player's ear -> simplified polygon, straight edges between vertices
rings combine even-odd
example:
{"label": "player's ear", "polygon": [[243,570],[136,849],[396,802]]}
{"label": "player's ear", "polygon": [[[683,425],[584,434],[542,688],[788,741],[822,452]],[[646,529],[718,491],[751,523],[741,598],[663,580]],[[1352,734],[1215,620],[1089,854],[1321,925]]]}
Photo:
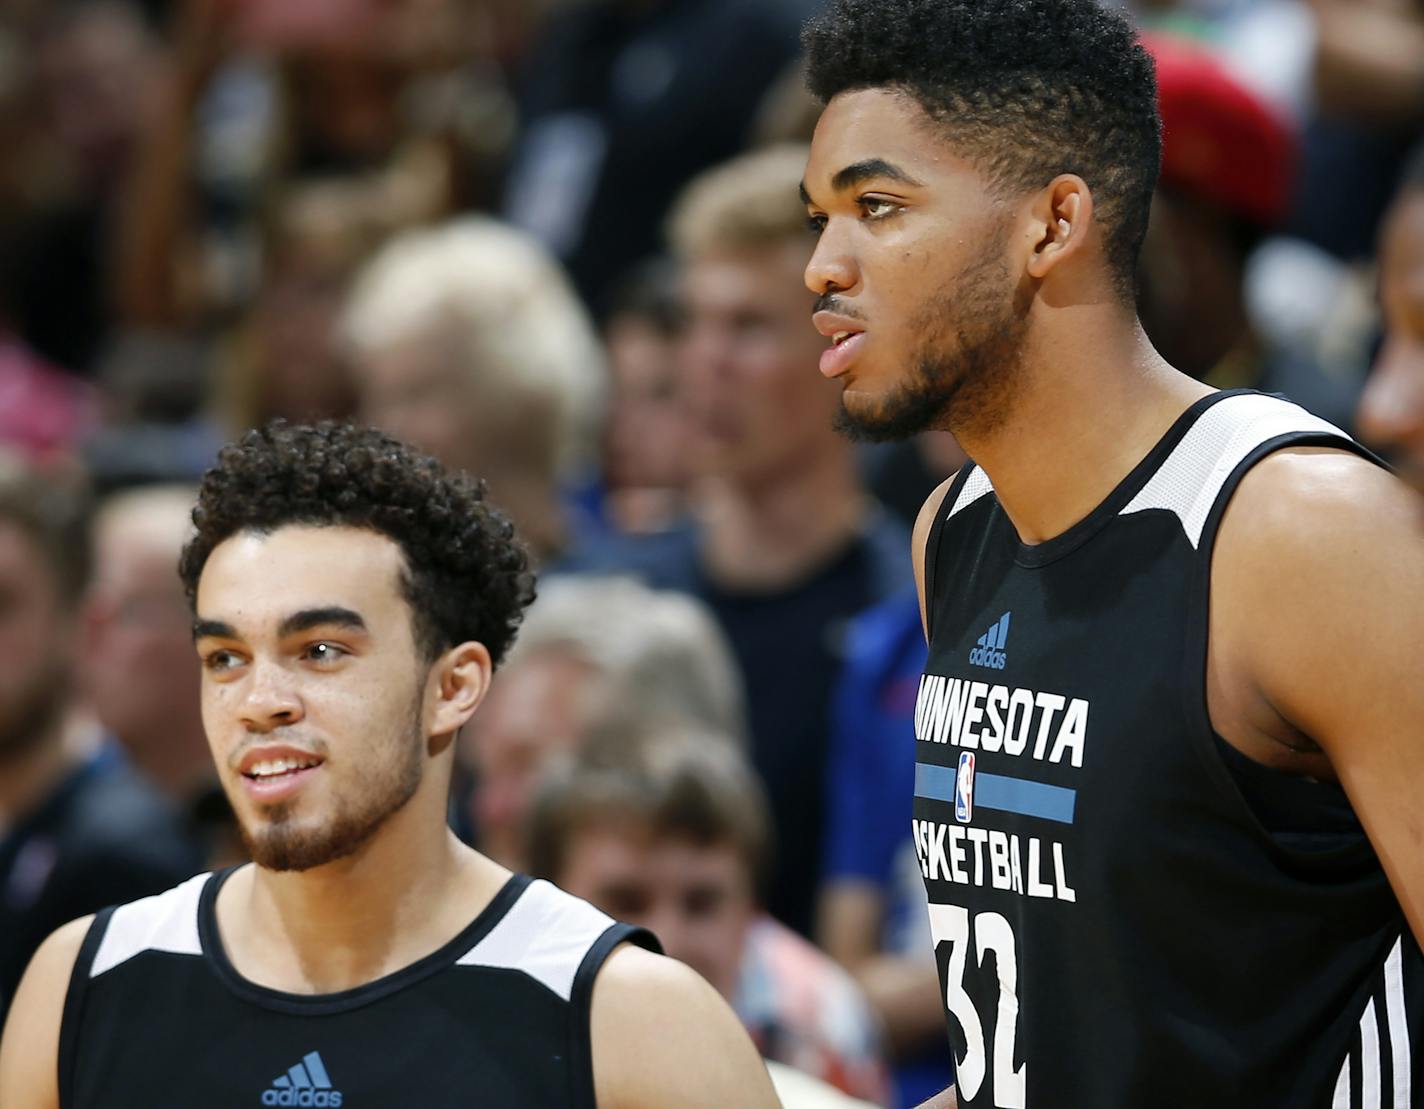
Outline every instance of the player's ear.
{"label": "player's ear", "polygon": [[1094,210],[1093,198],[1087,183],[1076,174],[1064,174],[1057,177],[1033,197],[1026,215],[1026,234],[1033,244],[1027,262],[1027,271],[1030,276],[1040,280],[1046,278],[1053,270],[1081,253],[1084,248],[1093,224]]}
{"label": "player's ear", "polygon": [[492,675],[493,665],[488,649],[481,643],[471,641],[457,645],[441,655],[432,666],[427,681],[425,724],[431,755],[444,751],[460,728],[471,718],[487,692]]}

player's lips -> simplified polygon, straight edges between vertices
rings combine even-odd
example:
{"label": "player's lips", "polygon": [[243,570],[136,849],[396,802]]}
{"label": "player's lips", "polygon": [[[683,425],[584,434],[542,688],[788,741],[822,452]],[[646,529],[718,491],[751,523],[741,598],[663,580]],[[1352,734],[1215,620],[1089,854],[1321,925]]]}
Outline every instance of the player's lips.
{"label": "player's lips", "polygon": [[844,374],[854,360],[865,341],[865,328],[861,322],[852,318],[827,311],[818,311],[813,316],[813,323],[817,330],[830,339],[832,344],[820,357],[820,372],[829,379]]}
{"label": "player's lips", "polygon": [[253,799],[265,801],[281,800],[291,795],[314,774],[318,772],[324,761],[322,757],[299,748],[288,745],[263,745],[247,749],[237,766],[245,790]]}

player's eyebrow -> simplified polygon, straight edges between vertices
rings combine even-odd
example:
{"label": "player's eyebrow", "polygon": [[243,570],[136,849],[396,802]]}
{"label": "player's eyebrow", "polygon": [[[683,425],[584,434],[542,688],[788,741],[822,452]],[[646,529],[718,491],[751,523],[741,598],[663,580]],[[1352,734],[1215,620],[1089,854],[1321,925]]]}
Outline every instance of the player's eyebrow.
{"label": "player's eyebrow", "polygon": [[898,166],[881,158],[869,158],[851,164],[838,171],[831,179],[832,188],[838,192],[844,191],[873,178],[883,178],[913,187],[923,187],[923,183]]}
{"label": "player's eyebrow", "polygon": [[353,610],[340,606],[325,606],[297,611],[284,618],[278,628],[278,636],[283,637],[319,626],[334,626],[356,631],[365,631],[367,626],[361,615]]}
{"label": "player's eyebrow", "polygon": [[199,618],[194,621],[192,629],[192,637],[195,642],[204,638],[223,638],[232,639],[237,637],[235,630],[231,625],[221,621]]}

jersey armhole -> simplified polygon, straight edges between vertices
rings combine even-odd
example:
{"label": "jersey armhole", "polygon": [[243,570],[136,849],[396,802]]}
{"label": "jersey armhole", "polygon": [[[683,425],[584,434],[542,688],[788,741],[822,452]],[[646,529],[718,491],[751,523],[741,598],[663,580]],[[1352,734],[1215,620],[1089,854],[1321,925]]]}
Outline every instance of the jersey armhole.
{"label": "jersey armhole", "polygon": [[926,540],[923,565],[924,593],[923,598],[926,638],[928,643],[933,641],[935,610],[934,599],[940,542],[954,506],[965,484],[976,467],[974,462],[968,461],[959,470],[938,506]]}
{"label": "jersey armhole", "polygon": [[1366,448],[1341,434],[1296,430],[1262,441],[1239,462],[1224,483],[1203,524],[1190,592],[1185,653],[1185,709],[1199,755],[1205,763],[1210,776],[1248,812],[1252,823],[1276,852],[1278,845],[1247,798],[1237,777],[1216,744],[1229,742],[1218,735],[1210,717],[1207,680],[1210,629],[1211,579],[1215,545],[1222,519],[1245,475],[1266,457],[1283,449],[1306,447],[1326,447],[1352,453],[1387,469],[1386,464]]}
{"label": "jersey armhole", "polygon": [[90,970],[102,939],[107,930],[114,909],[110,906],[97,913],[81,944],[72,969],[63,1006],[58,1051],[58,1070],[57,1081],[60,1109],[68,1109],[75,1105],[74,1085],[77,1063],[78,1040],[84,1005],[91,980]]}
{"label": "jersey armhole", "polygon": [[571,987],[569,1016],[570,1026],[569,1070],[571,1089],[570,1105],[575,1109],[598,1109],[594,1081],[591,1024],[591,1002],[597,974],[610,954],[622,943],[630,942],[658,954],[662,953],[661,946],[653,934],[646,929],[623,923],[615,923],[606,929],[590,947],[580,963]]}

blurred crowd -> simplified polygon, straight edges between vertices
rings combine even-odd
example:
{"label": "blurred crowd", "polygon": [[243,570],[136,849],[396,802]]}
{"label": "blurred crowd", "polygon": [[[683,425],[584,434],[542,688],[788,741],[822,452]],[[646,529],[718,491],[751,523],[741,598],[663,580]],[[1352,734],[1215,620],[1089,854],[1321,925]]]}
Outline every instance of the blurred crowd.
{"label": "blurred crowd", "polygon": [[[197,480],[223,442],[265,420],[359,419],[486,479],[540,565],[540,598],[462,745],[451,826],[499,862],[549,878],[623,919],[645,924],[728,997],[765,1055],[863,1102],[907,1106],[945,1087],[951,1075],[916,852],[910,838],[913,702],[923,656],[907,529],[923,497],[964,458],[941,432],[899,446],[859,447],[833,431],[839,387],[821,378],[802,269],[812,248],[797,187],[818,108],[801,86],[798,33],[815,0],[0,0],[0,711],[0,1014],[37,942],[65,920],[243,859],[242,841],[209,771],[187,601],[174,571]],[[1158,62],[1165,159],[1140,275],[1143,326],[1171,363],[1215,385],[1282,393],[1368,441],[1424,489],[1424,58],[1422,0],[1188,0],[1130,5]]]}

